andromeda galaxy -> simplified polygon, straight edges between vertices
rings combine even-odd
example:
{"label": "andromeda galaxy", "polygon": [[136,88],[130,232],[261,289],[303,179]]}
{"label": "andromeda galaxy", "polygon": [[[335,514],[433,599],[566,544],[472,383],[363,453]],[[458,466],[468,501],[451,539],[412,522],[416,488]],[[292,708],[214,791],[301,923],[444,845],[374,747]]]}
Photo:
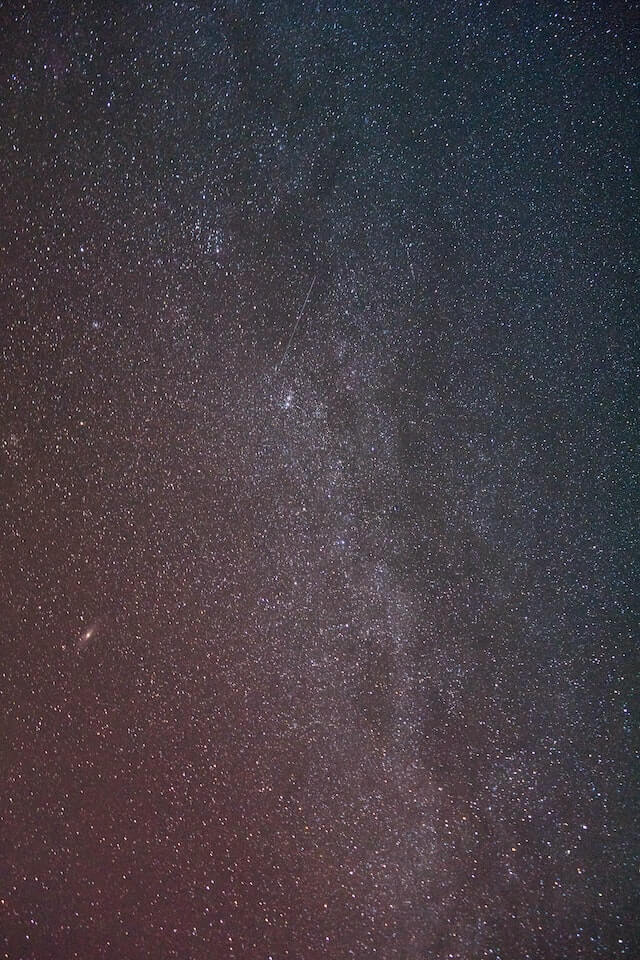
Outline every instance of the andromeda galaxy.
{"label": "andromeda galaxy", "polygon": [[95,639],[99,632],[101,624],[100,620],[96,620],[87,628],[81,634],[76,644],[76,650],[81,651],[87,647],[89,643]]}

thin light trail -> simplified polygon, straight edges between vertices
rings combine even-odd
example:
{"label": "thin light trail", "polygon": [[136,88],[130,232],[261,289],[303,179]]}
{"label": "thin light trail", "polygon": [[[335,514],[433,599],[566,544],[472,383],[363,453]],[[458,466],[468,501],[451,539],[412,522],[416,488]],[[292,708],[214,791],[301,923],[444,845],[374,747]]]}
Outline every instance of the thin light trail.
{"label": "thin light trail", "polygon": [[275,372],[277,374],[285,358],[293,340],[303,314],[309,299],[316,279],[316,275],[314,275],[311,282],[305,298],[296,318],[294,326],[288,340],[281,358],[275,368]]}

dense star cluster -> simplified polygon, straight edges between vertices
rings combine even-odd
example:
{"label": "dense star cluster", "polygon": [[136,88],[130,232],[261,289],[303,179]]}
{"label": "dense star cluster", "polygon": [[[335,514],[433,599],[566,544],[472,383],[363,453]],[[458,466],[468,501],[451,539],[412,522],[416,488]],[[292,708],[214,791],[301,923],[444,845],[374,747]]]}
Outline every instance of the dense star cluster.
{"label": "dense star cluster", "polygon": [[8,960],[513,960],[632,959],[640,955],[632,534],[634,290],[634,107],[638,80],[636,3],[365,0],[197,0],[75,3],[13,0],[0,5],[0,695],[0,955]]}

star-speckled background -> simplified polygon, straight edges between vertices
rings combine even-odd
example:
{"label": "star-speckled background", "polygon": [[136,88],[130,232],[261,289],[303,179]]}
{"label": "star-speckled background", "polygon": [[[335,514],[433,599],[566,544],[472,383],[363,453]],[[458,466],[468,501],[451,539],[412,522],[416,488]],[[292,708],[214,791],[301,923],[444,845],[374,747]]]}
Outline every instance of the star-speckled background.
{"label": "star-speckled background", "polygon": [[638,917],[632,544],[634,253],[637,248],[632,170],[638,73],[638,4],[397,0],[77,3],[0,3],[0,485],[0,943],[7,960],[372,960],[631,960],[640,955]]}

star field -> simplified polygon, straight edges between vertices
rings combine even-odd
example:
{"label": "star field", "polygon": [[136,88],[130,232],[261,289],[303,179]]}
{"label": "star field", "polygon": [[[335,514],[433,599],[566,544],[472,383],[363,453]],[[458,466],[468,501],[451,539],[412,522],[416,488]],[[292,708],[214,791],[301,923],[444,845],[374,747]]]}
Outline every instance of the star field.
{"label": "star field", "polygon": [[0,718],[0,955],[10,960],[184,960],[590,960],[638,957],[638,790],[633,523],[636,221],[637,4],[244,0],[65,4],[35,0],[0,4]]}

